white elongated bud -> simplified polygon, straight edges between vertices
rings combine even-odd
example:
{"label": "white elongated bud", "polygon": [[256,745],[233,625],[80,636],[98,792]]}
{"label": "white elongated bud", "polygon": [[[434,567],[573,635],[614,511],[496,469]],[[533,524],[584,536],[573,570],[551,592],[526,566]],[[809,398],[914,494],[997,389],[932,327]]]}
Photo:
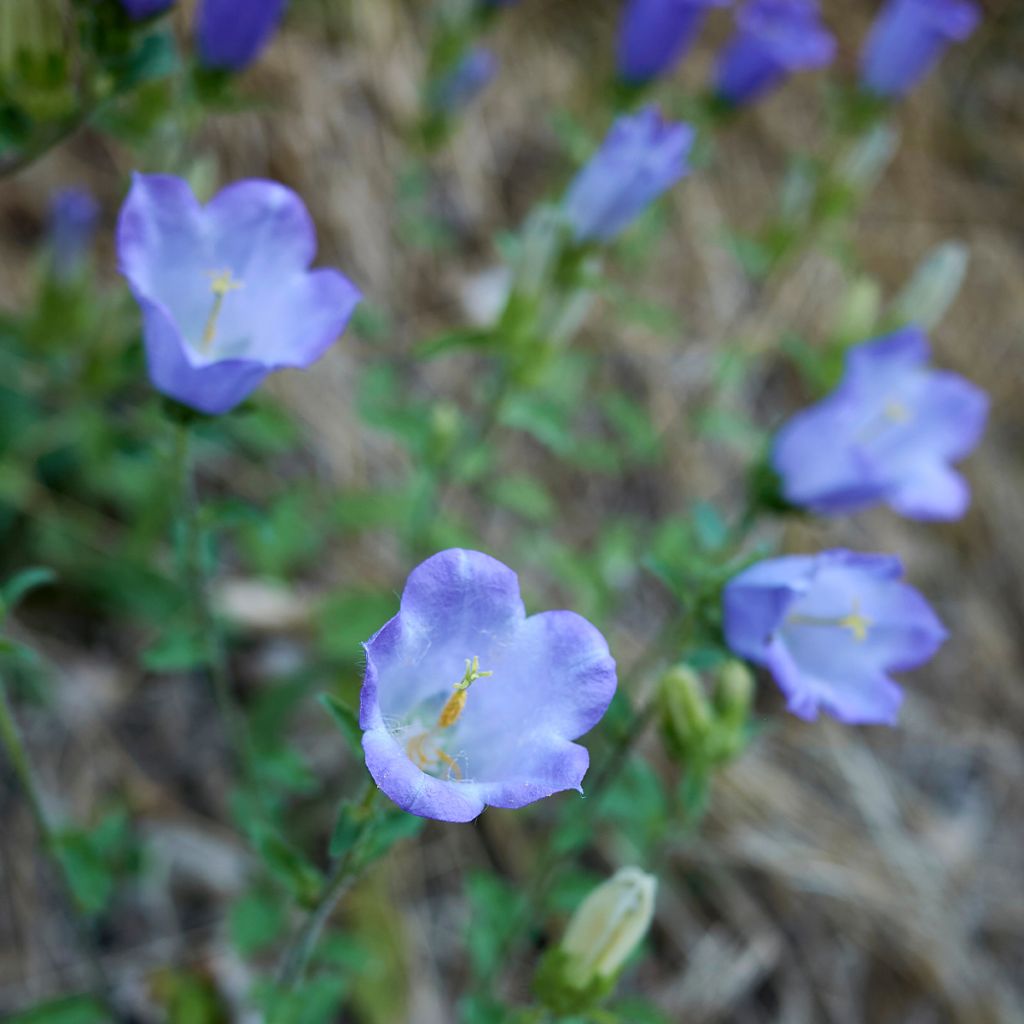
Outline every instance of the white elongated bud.
{"label": "white elongated bud", "polygon": [[624,867],[589,894],[572,916],[560,948],[565,957],[565,980],[572,986],[582,989],[597,981],[614,978],[648,931],[654,913],[657,879],[636,867]]}
{"label": "white elongated bud", "polygon": [[894,128],[886,124],[878,124],[858,139],[843,153],[838,162],[837,178],[858,195],[864,195],[872,190],[893,159],[899,146],[900,136]]}
{"label": "white elongated bud", "polygon": [[911,278],[893,302],[885,317],[886,324],[895,327],[914,324],[926,330],[934,328],[942,319],[958,295],[965,277],[969,261],[969,248],[961,242],[950,241],[941,244],[930,250],[919,264]]}

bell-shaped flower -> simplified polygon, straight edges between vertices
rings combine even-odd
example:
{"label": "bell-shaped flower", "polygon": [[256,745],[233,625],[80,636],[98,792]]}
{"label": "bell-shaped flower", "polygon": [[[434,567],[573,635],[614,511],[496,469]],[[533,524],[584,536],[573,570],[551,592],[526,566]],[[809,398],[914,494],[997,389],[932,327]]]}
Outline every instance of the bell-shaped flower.
{"label": "bell-shaped flower", "polygon": [[614,124],[599,149],[572,182],[563,201],[563,211],[577,242],[607,241],[617,235],[656,198],[683,177],[688,171],[687,158],[694,139],[694,130],[688,124],[665,121],[653,105],[633,114],[620,117]]}
{"label": "bell-shaped flower", "polygon": [[946,638],[945,630],[922,595],[901,581],[903,567],[895,556],[834,550],[811,556],[790,556],[761,561],[730,580],[723,593],[724,629],[728,645],[737,654],[768,669],[787,698],[789,711],[802,718],[815,719],[820,709],[849,724],[894,724],[902,699],[902,691],[888,673],[913,668],[930,659]]}
{"label": "bell-shaped flower", "polygon": [[710,7],[726,5],[731,0],[627,0],[619,27],[617,63],[619,77],[629,84],[642,85],[669,72],[690,48],[702,26]]}
{"label": "bell-shaped flower", "polygon": [[434,555],[411,572],[402,595],[400,609],[365,645],[366,665],[359,715],[367,767],[379,787],[403,810],[425,817],[462,823],[478,816],[486,805],[514,809],[563,790],[579,789],[589,762],[587,749],[572,742],[600,721],[616,689],[615,663],[601,634],[585,619],[570,611],[550,611],[526,617],[515,572],[480,552],[453,549]]}
{"label": "bell-shaped flower", "polygon": [[258,57],[271,38],[282,16],[287,0],[201,0],[197,16],[197,33],[200,59],[207,68],[239,72]]}
{"label": "bell-shaped flower", "polygon": [[166,175],[136,175],[120,215],[117,236],[120,268],[143,312],[145,348],[152,382],[160,392],[203,413],[218,414],[228,411],[252,392],[271,371],[288,367],[309,367],[339,337],[361,296],[352,283],[335,269],[309,269],[316,250],[315,230],[305,205],[290,189],[271,181],[247,180],[228,186],[203,207],[184,180]]}
{"label": "bell-shaped flower", "polygon": [[881,97],[899,97],[907,92],[923,78],[951,44],[965,40],[972,34],[980,19],[980,8],[970,0],[888,0],[871,28],[861,56],[861,84],[870,92]]}
{"label": "bell-shaped flower", "polygon": [[466,52],[453,68],[440,76],[429,88],[429,105],[435,111],[442,114],[454,114],[466,107],[485,89],[497,72],[498,62],[492,51],[482,47],[474,47]]}
{"label": "bell-shaped flower", "polygon": [[49,242],[54,272],[59,280],[68,280],[82,266],[92,245],[100,213],[99,205],[89,192],[78,188],[67,188],[56,193],[51,200],[49,223]]}
{"label": "bell-shaped flower", "polygon": [[715,93],[733,106],[749,103],[770,91],[792,73],[826,66],[833,60],[836,50],[835,38],[821,23],[816,0],[750,0],[737,15],[737,30],[718,58],[715,80]]}
{"label": "bell-shaped flower", "polygon": [[122,5],[133,20],[140,20],[154,16],[171,7],[175,0],[121,0]]}
{"label": "bell-shaped flower", "polygon": [[774,443],[771,462],[781,479],[783,495],[791,503],[825,515],[847,514],[883,502],[906,517],[925,520],[950,520],[962,516],[970,501],[969,486],[950,464],[967,455],[979,442],[987,418],[988,400],[983,391],[956,374],[928,367],[929,345],[921,329],[909,327],[848,351],[844,376],[838,388],[827,398],[793,417],[779,432]]}

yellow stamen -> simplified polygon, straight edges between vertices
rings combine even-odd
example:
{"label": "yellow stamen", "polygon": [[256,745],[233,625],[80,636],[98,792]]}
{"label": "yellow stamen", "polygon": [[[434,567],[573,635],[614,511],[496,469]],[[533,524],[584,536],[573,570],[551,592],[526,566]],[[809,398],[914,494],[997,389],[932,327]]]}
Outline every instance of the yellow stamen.
{"label": "yellow stamen", "polygon": [[468,689],[477,679],[491,676],[494,672],[479,670],[479,657],[475,656],[471,659],[466,659],[466,670],[463,678],[453,686],[454,691],[448,699],[443,708],[438,719],[436,728],[442,729],[448,728],[457,722],[463,711],[466,703]]}
{"label": "yellow stamen", "polygon": [[225,297],[230,293],[244,288],[244,282],[235,280],[230,269],[207,272],[211,279],[211,289],[214,295],[213,305],[205,326],[202,342],[202,348],[204,352],[208,352],[213,343],[216,334],[217,324],[222,308]]}
{"label": "yellow stamen", "polygon": [[887,419],[895,423],[903,423],[909,421],[911,417],[911,412],[906,405],[899,401],[894,399],[889,399],[886,403],[884,409],[884,414]]}
{"label": "yellow stamen", "polygon": [[786,621],[790,624],[826,627],[848,628],[857,642],[864,642],[867,638],[869,629],[873,623],[870,619],[860,614],[860,602],[854,598],[852,612],[845,616],[834,618],[812,616],[797,614],[791,614]]}

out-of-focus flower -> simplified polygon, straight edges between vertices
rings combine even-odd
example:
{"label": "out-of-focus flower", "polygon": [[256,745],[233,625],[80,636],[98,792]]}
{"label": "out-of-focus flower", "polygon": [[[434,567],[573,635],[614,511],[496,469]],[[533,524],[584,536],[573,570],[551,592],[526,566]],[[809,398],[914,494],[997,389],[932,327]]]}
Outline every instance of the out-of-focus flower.
{"label": "out-of-focus flower", "polygon": [[465,53],[456,66],[439,77],[430,88],[430,106],[436,111],[443,114],[454,114],[468,105],[483,91],[493,78],[498,68],[497,59],[491,51],[478,46]]}
{"label": "out-of-focus flower", "polygon": [[750,0],[738,14],[736,32],[719,57],[716,72],[715,90],[718,96],[735,105],[748,103],[767,93],[791,73],[823,67],[833,60],[836,48],[834,36],[821,24],[816,0]]}
{"label": "out-of-focus flower", "polygon": [[955,42],[966,40],[975,30],[981,15],[978,6],[970,0],[888,0],[873,25],[863,50],[861,61],[861,83],[869,91],[882,97],[898,97],[910,90],[934,65],[948,46]]}
{"label": "out-of-focus flower", "polygon": [[902,568],[898,557],[833,550],[810,556],[788,556],[756,563],[729,582],[723,594],[725,636],[733,652],[768,668],[786,697],[790,712],[804,719],[815,719],[820,709],[849,724],[894,724],[903,694],[888,673],[913,668],[929,660],[946,638],[945,630],[924,598],[901,580]]}
{"label": "out-of-focus flower", "polygon": [[49,221],[49,236],[54,272],[59,279],[68,279],[82,264],[92,243],[99,216],[98,202],[86,191],[75,187],[58,191],[51,201]]}
{"label": "out-of-focus flower", "polygon": [[205,66],[217,70],[239,71],[255,60],[270,40],[282,16],[287,0],[202,0],[197,16],[197,29],[200,59]]}
{"label": "out-of-focus flower", "polygon": [[572,915],[559,948],[565,955],[565,977],[570,986],[581,989],[590,986],[595,980],[614,979],[647,933],[654,915],[657,881],[655,877],[635,867],[624,867],[590,893]]}
{"label": "out-of-focus flower", "polygon": [[245,180],[223,189],[208,205],[201,206],[185,181],[168,175],[136,175],[120,215],[117,237],[120,267],[142,309],[149,372],[156,389],[201,412],[216,414],[226,412],[250,394],[271,371],[288,367],[307,367],[318,359],[341,333],[360,298],[358,290],[338,270],[309,268],[316,251],[315,230],[304,204],[290,189],[271,181]]}
{"label": "out-of-focus flower", "polygon": [[606,241],[617,235],[657,197],[683,177],[688,170],[687,159],[695,133],[689,124],[665,121],[656,107],[648,107],[635,114],[621,117],[615,123],[597,152],[572,182],[563,202],[564,212],[577,242]]}
{"label": "out-of-focus flower", "polygon": [[399,612],[364,645],[367,659],[359,713],[367,766],[378,786],[402,809],[424,817],[463,823],[477,817],[487,805],[514,809],[565,789],[579,789],[589,761],[587,750],[571,741],[586,733],[604,714],[616,687],[615,663],[601,634],[588,621],[569,611],[552,611],[526,617],[515,572],[484,553],[455,549],[436,554],[411,572],[402,595]]}
{"label": "out-of-focus flower", "polygon": [[618,41],[618,73],[623,80],[631,84],[642,85],[670,71],[691,46],[702,26],[709,8],[727,4],[731,0],[627,0],[620,25]]}
{"label": "out-of-focus flower", "polygon": [[132,19],[139,20],[153,16],[169,8],[175,0],[121,0],[122,5]]}
{"label": "out-of-focus flower", "polygon": [[910,519],[945,520],[961,517],[969,503],[969,486],[950,465],[974,449],[983,432],[988,410],[988,397],[971,383],[950,372],[934,370],[928,366],[929,348],[925,334],[917,327],[909,327],[849,350],[843,379],[834,393],[819,403],[793,417],[777,434],[772,455],[773,466],[782,479],[784,497],[790,502],[822,514],[848,514],[882,501]]}

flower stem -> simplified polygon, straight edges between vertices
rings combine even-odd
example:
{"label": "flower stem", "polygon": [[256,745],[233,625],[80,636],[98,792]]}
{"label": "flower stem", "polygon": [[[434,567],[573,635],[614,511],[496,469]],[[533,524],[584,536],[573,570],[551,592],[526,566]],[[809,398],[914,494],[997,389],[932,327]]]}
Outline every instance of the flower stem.
{"label": "flower stem", "polygon": [[231,682],[224,640],[210,603],[209,583],[204,552],[204,535],[191,452],[191,430],[188,422],[179,424],[176,439],[175,460],[180,491],[181,522],[183,537],[183,570],[194,622],[202,647],[203,660],[224,725],[232,755],[243,774],[250,774],[252,767],[247,731],[231,692]]}
{"label": "flower stem", "polygon": [[357,879],[361,870],[359,856],[373,823],[372,805],[378,791],[375,785],[369,782],[360,805],[365,815],[360,830],[349,847],[335,862],[324,884],[320,897],[300,929],[289,944],[282,958],[277,974],[277,983],[280,989],[288,992],[301,984],[322,932],[341,899]]}
{"label": "flower stem", "polygon": [[0,742],[26,798],[41,841],[53,864],[67,914],[73,923],[81,950],[88,966],[93,994],[103,1003],[113,1020],[120,1019],[111,992],[111,985],[95,948],[94,939],[88,922],[79,908],[72,884],[65,867],[57,853],[59,839],[46,811],[34,770],[24,745],[10,702],[5,681],[0,676]]}

